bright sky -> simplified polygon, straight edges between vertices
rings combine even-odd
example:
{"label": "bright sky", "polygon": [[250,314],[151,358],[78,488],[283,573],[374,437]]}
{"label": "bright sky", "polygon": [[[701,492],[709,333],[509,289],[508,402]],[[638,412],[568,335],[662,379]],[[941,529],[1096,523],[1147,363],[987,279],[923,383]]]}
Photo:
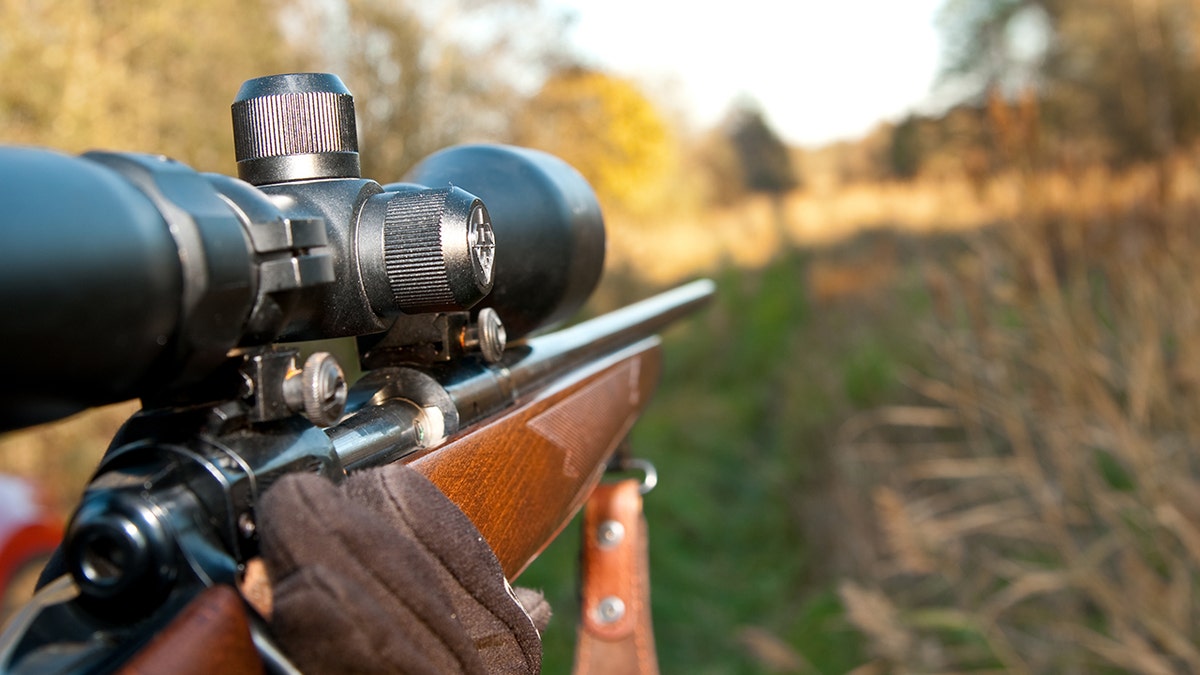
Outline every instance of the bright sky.
{"label": "bright sky", "polygon": [[566,8],[577,14],[571,36],[576,47],[596,64],[656,86],[677,86],[694,122],[704,127],[717,123],[733,99],[746,94],[761,103],[773,127],[792,144],[814,145],[863,135],[882,119],[895,119],[927,99],[937,70],[940,49],[933,18],[944,0],[713,0],[705,3],[664,0],[554,0],[551,4]]}

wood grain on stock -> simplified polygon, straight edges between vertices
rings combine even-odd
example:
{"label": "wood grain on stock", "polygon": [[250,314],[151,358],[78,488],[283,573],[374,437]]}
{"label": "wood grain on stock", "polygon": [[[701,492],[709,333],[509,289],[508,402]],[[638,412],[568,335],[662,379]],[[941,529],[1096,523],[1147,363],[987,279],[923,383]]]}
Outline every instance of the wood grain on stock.
{"label": "wood grain on stock", "polygon": [[262,675],[263,667],[251,637],[244,606],[238,592],[228,586],[217,585],[207,589],[193,599],[165,629],[160,632],[120,670],[120,675],[198,675],[212,673],[227,675]]}
{"label": "wood grain on stock", "polygon": [[662,354],[657,340],[648,340],[623,353],[621,357],[597,370],[562,383],[494,421],[461,434],[439,447],[419,455],[409,463],[429,478],[468,515],[497,554],[507,578],[514,579],[566,525],[600,479],[606,463],[647,404],[660,376]]}

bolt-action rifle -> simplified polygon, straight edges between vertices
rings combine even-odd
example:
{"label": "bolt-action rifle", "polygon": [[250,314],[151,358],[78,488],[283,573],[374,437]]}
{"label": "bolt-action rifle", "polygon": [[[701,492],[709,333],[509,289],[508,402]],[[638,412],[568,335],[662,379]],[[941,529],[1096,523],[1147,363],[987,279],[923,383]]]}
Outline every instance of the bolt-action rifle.
{"label": "bolt-action rifle", "polygon": [[[591,188],[573,168],[544,153],[502,146],[461,146],[422,160],[400,183],[382,184],[360,176],[352,97],[336,75],[292,73],[245,82],[232,107],[239,178],[200,173],[161,156],[96,151],[76,157],[40,149],[0,147],[0,350],[8,384],[0,395],[0,430],[32,425],[105,403],[140,397],[144,407],[119,430],[81,500],[37,598],[9,625],[0,648],[0,671],[106,671],[119,666],[214,587],[236,586],[258,548],[255,507],[266,488],[290,472],[316,473],[336,482],[361,469],[403,461],[425,475],[471,518],[512,580],[539,554],[587,499],[652,393],[660,368],[660,329],[695,310],[713,294],[710,281],[697,282],[557,332],[547,332],[576,312],[598,282],[605,252],[602,216]],[[355,337],[360,376],[351,386],[338,358],[303,342]],[[247,607],[255,646],[270,671],[288,667]]]}

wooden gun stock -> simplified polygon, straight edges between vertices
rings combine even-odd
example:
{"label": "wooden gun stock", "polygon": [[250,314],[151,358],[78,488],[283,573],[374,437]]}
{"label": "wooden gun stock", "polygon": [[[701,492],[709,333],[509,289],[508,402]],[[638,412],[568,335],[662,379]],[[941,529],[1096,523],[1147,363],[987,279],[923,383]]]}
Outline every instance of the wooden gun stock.
{"label": "wooden gun stock", "polygon": [[441,447],[414,456],[409,464],[425,475],[469,516],[499,558],[506,576],[512,580],[551,542],[580,508],[600,478],[608,460],[652,396],[661,371],[661,349],[658,338],[648,338],[564,379],[500,418],[459,434]]}
{"label": "wooden gun stock", "polygon": [[206,675],[212,673],[227,675],[260,675],[265,671],[252,640],[244,606],[237,592],[227,585],[217,585],[207,589],[195,597],[181,613],[120,669],[120,675]]}
{"label": "wooden gun stock", "polygon": [[[649,338],[609,357],[583,372],[576,372],[501,417],[461,433],[442,446],[414,456],[408,462],[447,494],[473,521],[497,555],[507,578],[514,579],[562,530],[587,499],[603,473],[608,460],[651,398],[661,372],[661,348],[658,338]],[[231,587],[219,585],[202,592],[174,620],[121,669],[121,675],[183,675],[218,672],[239,675],[262,674],[263,668],[250,636],[243,603]]]}

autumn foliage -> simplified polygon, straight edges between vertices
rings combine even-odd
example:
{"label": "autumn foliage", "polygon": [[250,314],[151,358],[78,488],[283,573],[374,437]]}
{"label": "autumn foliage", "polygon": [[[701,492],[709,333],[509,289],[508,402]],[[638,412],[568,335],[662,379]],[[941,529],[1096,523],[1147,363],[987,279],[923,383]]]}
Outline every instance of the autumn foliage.
{"label": "autumn foliage", "polygon": [[544,150],[561,157],[580,170],[597,192],[606,207],[643,214],[668,205],[663,202],[678,161],[678,140],[664,117],[633,81],[610,74],[579,67],[572,67],[553,74],[519,114],[513,129],[513,139],[519,144]]}

